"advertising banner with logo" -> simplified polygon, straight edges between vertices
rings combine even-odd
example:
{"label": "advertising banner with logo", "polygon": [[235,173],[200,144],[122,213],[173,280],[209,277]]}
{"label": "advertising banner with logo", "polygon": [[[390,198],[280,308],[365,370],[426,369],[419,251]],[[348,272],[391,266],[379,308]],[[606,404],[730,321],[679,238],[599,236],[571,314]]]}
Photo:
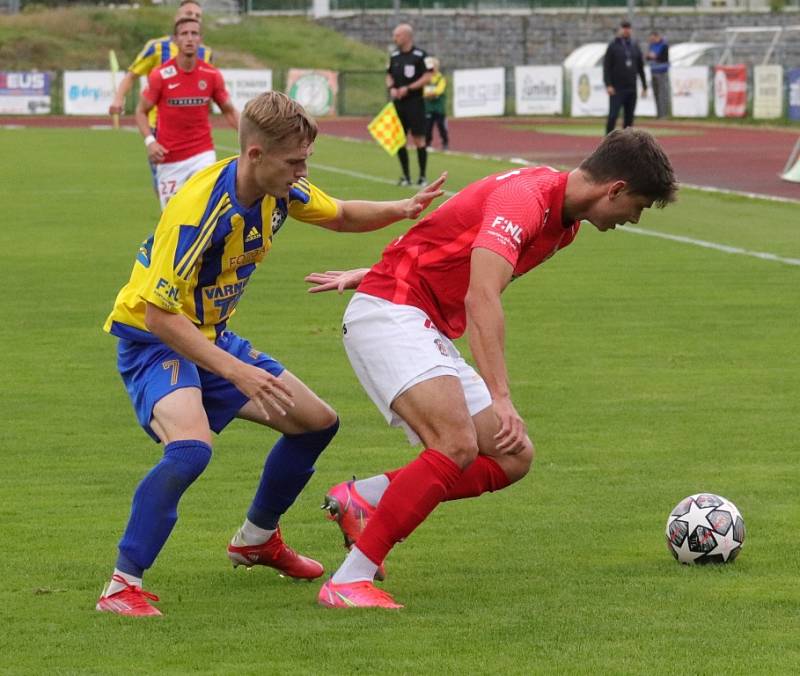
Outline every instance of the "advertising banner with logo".
{"label": "advertising banner with logo", "polygon": [[783,67],[779,65],[755,65],[754,70],[754,82],[753,117],[757,119],[773,119],[781,117],[783,113]]}
{"label": "advertising banner with logo", "polygon": [[571,117],[607,117],[609,112],[609,97],[603,79],[603,67],[577,67],[572,69],[571,88]]}
{"label": "advertising banner with logo", "polygon": [[563,113],[563,68],[559,66],[516,66],[514,70],[515,82],[515,111],[517,115],[546,115]]}
{"label": "advertising banner with logo", "polygon": [[110,71],[65,71],[63,75],[63,91],[64,113],[74,115],[103,115],[108,114],[108,110],[113,98],[112,75]]}
{"label": "advertising banner with logo", "polygon": [[272,89],[272,71],[268,69],[259,70],[243,69],[220,69],[231,97],[232,104],[241,112],[247,102],[264,92]]}
{"label": "advertising banner with logo", "polygon": [[787,71],[788,90],[789,94],[788,99],[788,117],[793,120],[800,120],[800,68],[796,68]]}
{"label": "advertising banner with logo", "polygon": [[714,112],[717,117],[744,117],[746,113],[747,93],[747,70],[744,64],[727,66],[715,66],[714,91]]}
{"label": "advertising banner with logo", "polygon": [[505,68],[466,69],[453,71],[453,117],[502,116],[505,112]]}
{"label": "advertising banner with logo", "polygon": [[670,69],[669,73],[672,102],[672,116],[677,117],[708,117],[710,109],[709,98],[710,91],[709,86],[709,68],[705,66],[677,66]]}
{"label": "advertising banner with logo", "polygon": [[49,73],[35,72],[0,72],[0,114],[42,114],[50,112],[51,102],[50,92],[51,82],[51,77]]}
{"label": "advertising banner with logo", "polygon": [[312,116],[332,116],[336,114],[336,99],[338,92],[338,72],[327,70],[293,69],[288,70],[286,85],[286,92],[292,99],[298,101]]}

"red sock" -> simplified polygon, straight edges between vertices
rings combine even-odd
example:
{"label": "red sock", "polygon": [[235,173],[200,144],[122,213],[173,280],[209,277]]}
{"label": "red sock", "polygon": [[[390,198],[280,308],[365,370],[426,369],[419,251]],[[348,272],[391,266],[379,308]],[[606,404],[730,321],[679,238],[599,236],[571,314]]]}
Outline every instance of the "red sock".
{"label": "red sock", "polygon": [[411,534],[444,498],[457,482],[462,473],[460,467],[444,454],[432,449],[426,449],[413,461],[397,472],[381,499],[377,508],[357,542],[358,549],[374,563],[381,564],[393,545]]}
{"label": "red sock", "polygon": [[510,485],[510,481],[501,467],[493,458],[479,454],[475,461],[463,471],[459,480],[448,492],[443,501],[448,501],[480,496],[482,493],[500,490]]}
{"label": "red sock", "polygon": [[[467,498],[476,497],[487,491],[491,492],[500,490],[511,484],[501,466],[492,458],[484,455],[479,455],[476,459],[467,469],[463,471],[458,481],[447,493],[442,501],[448,501]],[[391,483],[404,468],[401,468],[384,473]]]}

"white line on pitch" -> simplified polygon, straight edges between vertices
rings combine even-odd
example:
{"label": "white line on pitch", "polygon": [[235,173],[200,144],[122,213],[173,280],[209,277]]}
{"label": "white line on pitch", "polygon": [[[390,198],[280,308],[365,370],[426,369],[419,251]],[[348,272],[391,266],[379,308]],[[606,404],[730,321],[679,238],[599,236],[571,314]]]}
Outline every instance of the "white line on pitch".
{"label": "white line on pitch", "polygon": [[[616,231],[654,237],[691,245],[731,254],[747,256],[769,261],[782,263],[796,266],[800,266],[800,259],[784,257],[768,252],[759,252],[713,242],[651,230],[646,230],[630,226],[624,226]],[[323,164],[314,163],[313,167],[320,170],[384,184],[395,185],[395,181],[372,175]],[[239,150],[231,147],[218,146],[221,150],[234,151]],[[445,194],[452,196],[454,192],[445,190]]]}
{"label": "white line on pitch", "polygon": [[800,266],[800,259],[783,257],[772,253],[752,251],[737,247],[676,235],[669,234],[657,231],[646,230],[630,226],[623,226],[619,231],[660,238],[710,249],[730,254],[742,255],[791,265]]}

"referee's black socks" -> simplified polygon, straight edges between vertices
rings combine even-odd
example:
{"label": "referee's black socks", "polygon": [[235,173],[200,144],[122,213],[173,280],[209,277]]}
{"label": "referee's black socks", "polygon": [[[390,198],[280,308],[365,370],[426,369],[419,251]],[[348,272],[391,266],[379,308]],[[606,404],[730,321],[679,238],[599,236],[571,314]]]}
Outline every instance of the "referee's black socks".
{"label": "referee's black socks", "polygon": [[409,160],[408,153],[406,147],[401,147],[397,153],[401,166],[404,178],[410,182],[410,177]]}
{"label": "referee's black socks", "polygon": [[426,176],[427,158],[427,151],[426,147],[418,147],[417,152],[420,174],[420,178],[424,178]]}

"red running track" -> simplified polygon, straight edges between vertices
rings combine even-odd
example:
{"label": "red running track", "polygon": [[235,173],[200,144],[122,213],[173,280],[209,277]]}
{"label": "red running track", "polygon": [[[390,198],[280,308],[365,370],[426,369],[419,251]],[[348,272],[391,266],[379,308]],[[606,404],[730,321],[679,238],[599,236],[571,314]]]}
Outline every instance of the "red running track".
{"label": "red running track", "polygon": [[[660,142],[670,156],[680,182],[692,185],[800,200],[800,184],[784,181],[778,177],[800,135],[800,128],[778,129],[730,125],[659,122],[642,122],[641,127],[655,129]],[[455,151],[524,159],[532,162],[570,168],[577,165],[598,143],[604,131],[604,120],[597,121],[532,118],[448,119],[451,150]],[[332,118],[319,121],[323,133],[362,139],[371,139],[366,129],[368,118]],[[580,127],[582,132],[591,123],[597,124],[597,137],[556,132],[571,126]],[[552,131],[544,132],[537,129],[551,127]],[[439,140],[435,135],[434,147]]]}
{"label": "red running track", "polygon": [[[640,127],[655,129],[659,140],[671,158],[680,182],[691,185],[800,200],[800,184],[781,180],[779,176],[800,134],[800,127],[781,129],[705,123],[642,121]],[[448,119],[451,139],[450,149],[454,151],[523,159],[533,162],[568,168],[575,166],[595,147],[602,135],[604,120],[514,118]],[[94,118],[53,116],[26,117],[0,117],[0,125],[14,125],[48,127],[81,127],[109,124],[109,117]],[[319,121],[322,134],[370,140],[366,127],[369,118],[326,118]],[[591,124],[597,124],[597,137],[557,132],[571,126],[579,127],[582,132]],[[123,125],[132,126],[132,118],[124,118]],[[540,130],[548,127],[553,130],[546,132]]]}

